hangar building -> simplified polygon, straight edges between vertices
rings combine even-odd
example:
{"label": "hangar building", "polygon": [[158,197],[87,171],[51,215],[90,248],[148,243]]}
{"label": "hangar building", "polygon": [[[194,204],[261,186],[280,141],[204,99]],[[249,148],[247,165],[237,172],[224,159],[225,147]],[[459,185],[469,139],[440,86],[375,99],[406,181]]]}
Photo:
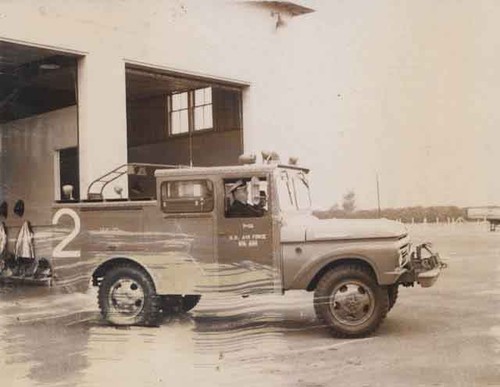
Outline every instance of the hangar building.
{"label": "hangar building", "polygon": [[[314,14],[312,9],[296,1],[192,1],[168,0],[104,2],[89,1],[21,1],[4,3],[0,12],[0,201],[7,201],[10,209],[19,198],[27,202],[26,216],[34,222],[50,219],[51,207],[55,200],[88,200],[92,188],[107,179],[117,179],[103,189],[103,198],[141,198],[152,194],[152,187],[121,174],[128,169],[127,163],[208,166],[234,164],[243,151],[256,147],[276,120],[275,105],[286,103],[287,94],[279,74],[286,71],[289,58],[281,43],[287,38],[287,28]],[[102,180],[102,176],[113,169],[117,172]],[[64,191],[63,186],[71,186],[72,190]]]}

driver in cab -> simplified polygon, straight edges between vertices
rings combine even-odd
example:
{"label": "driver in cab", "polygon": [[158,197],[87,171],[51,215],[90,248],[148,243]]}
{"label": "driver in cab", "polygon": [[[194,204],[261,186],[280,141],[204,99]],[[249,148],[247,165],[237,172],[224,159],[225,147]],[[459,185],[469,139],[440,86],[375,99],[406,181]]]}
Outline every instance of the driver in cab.
{"label": "driver in cab", "polygon": [[260,217],[264,215],[266,211],[261,204],[255,205],[248,204],[248,191],[247,184],[242,180],[238,180],[229,188],[229,192],[233,199],[228,211],[227,216],[230,217]]}

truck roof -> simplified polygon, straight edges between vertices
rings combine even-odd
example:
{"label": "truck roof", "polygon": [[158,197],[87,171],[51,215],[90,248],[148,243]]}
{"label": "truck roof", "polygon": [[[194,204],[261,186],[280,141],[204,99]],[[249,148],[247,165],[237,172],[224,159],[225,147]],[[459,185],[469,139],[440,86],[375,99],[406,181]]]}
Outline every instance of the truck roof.
{"label": "truck roof", "polygon": [[285,168],[297,170],[301,170],[307,173],[308,169],[296,166],[284,165],[273,163],[275,164],[254,164],[238,165],[226,166],[204,167],[190,167],[171,169],[158,169],[154,172],[156,177],[178,176],[195,175],[220,175],[224,174],[255,173],[270,172],[278,168]]}

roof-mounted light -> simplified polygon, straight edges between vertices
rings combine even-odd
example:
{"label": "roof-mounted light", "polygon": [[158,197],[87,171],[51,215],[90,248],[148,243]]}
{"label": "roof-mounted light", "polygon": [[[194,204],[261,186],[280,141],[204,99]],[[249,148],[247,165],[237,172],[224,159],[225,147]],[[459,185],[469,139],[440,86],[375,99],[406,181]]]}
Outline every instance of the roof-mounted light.
{"label": "roof-mounted light", "polygon": [[264,163],[270,163],[272,162],[277,163],[280,161],[280,157],[279,156],[276,152],[272,151],[263,151],[261,152],[262,158]]}
{"label": "roof-mounted light", "polygon": [[256,162],[256,155],[252,153],[253,154],[244,154],[240,155],[238,159],[239,163],[244,165],[251,164],[255,164]]}
{"label": "roof-mounted light", "polygon": [[289,165],[295,166],[298,165],[298,157],[289,157]]}

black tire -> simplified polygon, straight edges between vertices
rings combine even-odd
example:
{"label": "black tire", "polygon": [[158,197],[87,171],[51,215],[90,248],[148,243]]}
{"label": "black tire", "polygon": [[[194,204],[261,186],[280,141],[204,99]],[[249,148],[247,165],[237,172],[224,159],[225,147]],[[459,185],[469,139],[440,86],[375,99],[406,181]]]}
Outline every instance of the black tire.
{"label": "black tire", "polygon": [[396,284],[389,286],[387,291],[388,293],[388,297],[389,301],[388,310],[389,311],[393,308],[397,300],[398,296],[399,284]]}
{"label": "black tire", "polygon": [[112,324],[117,325],[144,325],[148,326],[157,325],[160,314],[160,308],[154,285],[149,275],[139,268],[131,265],[122,265],[109,270],[105,275],[99,287],[98,296],[99,307],[103,318]]}
{"label": "black tire", "polygon": [[389,307],[388,294],[386,288],[378,285],[376,280],[368,269],[359,265],[353,264],[351,265],[343,265],[333,269],[324,274],[317,285],[314,295],[314,308],[319,319],[330,328],[333,337],[363,337],[369,335],[377,329],[387,314]]}
{"label": "black tire", "polygon": [[194,308],[199,302],[201,298],[201,295],[187,295],[183,297],[182,304],[182,310],[183,312],[187,312]]}

